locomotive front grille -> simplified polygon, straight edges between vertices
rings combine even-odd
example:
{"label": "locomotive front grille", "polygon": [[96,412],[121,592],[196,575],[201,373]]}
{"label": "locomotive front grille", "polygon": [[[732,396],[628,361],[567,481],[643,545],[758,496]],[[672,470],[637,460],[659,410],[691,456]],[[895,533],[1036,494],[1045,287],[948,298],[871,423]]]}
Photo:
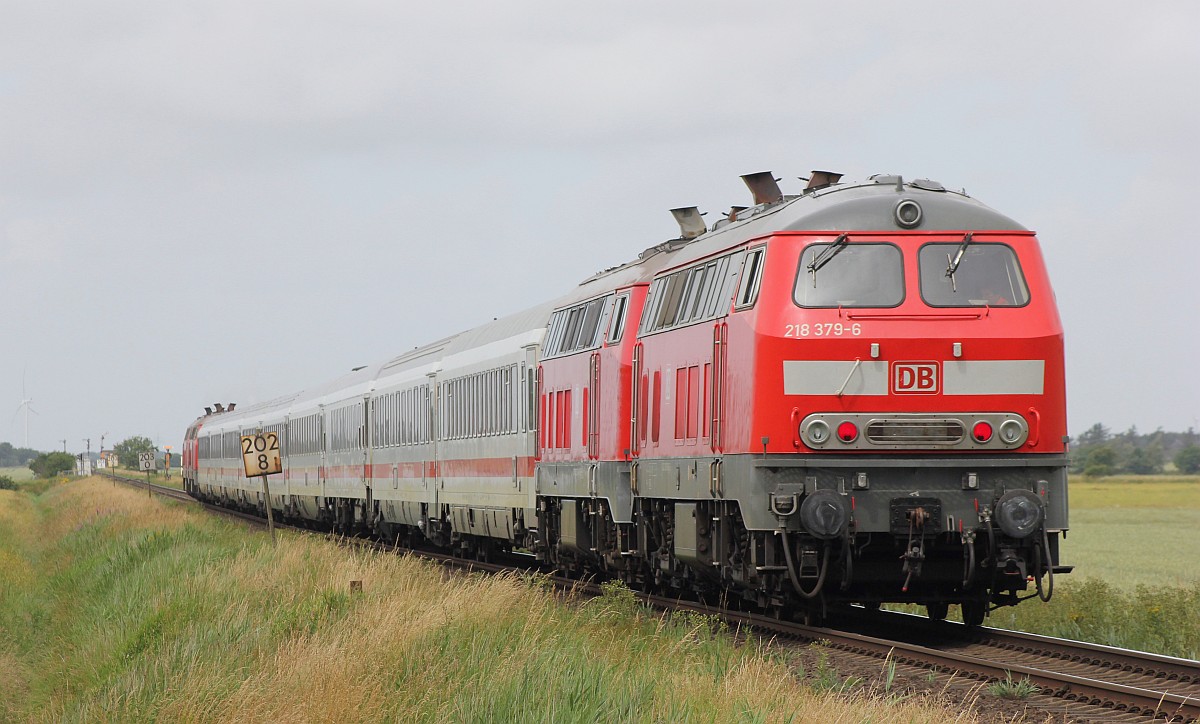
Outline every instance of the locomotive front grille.
{"label": "locomotive front grille", "polygon": [[966,435],[966,430],[962,421],[950,419],[928,419],[924,420],[902,419],[878,419],[868,422],[864,432],[864,438],[870,443],[882,445],[909,445],[916,446],[939,445],[954,445],[963,441]]}

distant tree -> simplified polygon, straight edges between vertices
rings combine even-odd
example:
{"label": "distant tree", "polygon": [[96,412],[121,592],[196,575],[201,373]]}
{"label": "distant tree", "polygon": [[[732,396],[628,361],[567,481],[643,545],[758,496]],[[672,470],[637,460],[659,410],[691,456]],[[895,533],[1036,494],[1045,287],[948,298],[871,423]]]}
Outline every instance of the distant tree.
{"label": "distant tree", "polygon": [[1119,469],[1119,456],[1116,448],[1108,444],[1096,446],[1090,450],[1083,465],[1083,474],[1087,476],[1104,476],[1111,475]]}
{"label": "distant tree", "polygon": [[18,486],[14,480],[7,476],[0,476],[0,490],[16,490]]}
{"label": "distant tree", "polygon": [[54,452],[41,454],[27,465],[37,477],[48,478],[76,469],[76,458],[68,453]]}
{"label": "distant tree", "polygon": [[146,452],[156,452],[156,446],[149,438],[141,436],[134,436],[127,439],[114,446],[114,451],[118,457],[121,466],[130,469],[137,469],[139,464],[139,454]]}
{"label": "distant tree", "polygon": [[1184,447],[1175,455],[1174,460],[1175,467],[1182,473],[1189,474],[1195,474],[1200,473],[1200,446],[1193,443]]}
{"label": "distant tree", "polygon": [[11,443],[5,442],[0,442],[0,467],[16,467],[23,466],[38,456],[38,452],[28,448],[15,448]]}
{"label": "distant tree", "polygon": [[1161,447],[1154,445],[1134,448],[1128,456],[1124,467],[1125,471],[1135,474],[1152,474],[1161,473],[1163,469],[1163,455]]}
{"label": "distant tree", "polygon": [[1111,437],[1110,430],[1100,423],[1096,423],[1090,428],[1079,436],[1076,442],[1077,446],[1081,448],[1106,443]]}

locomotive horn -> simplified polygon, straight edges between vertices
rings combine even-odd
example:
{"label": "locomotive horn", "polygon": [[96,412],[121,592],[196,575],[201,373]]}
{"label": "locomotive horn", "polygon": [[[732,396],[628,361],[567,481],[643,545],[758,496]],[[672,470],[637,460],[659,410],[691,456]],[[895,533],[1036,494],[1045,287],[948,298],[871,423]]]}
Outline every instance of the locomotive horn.
{"label": "locomotive horn", "polygon": [[705,233],[707,228],[697,207],[683,207],[670,210],[681,230],[680,238],[687,240],[693,239]]}
{"label": "locomotive horn", "polygon": [[783,195],[772,173],[767,171],[743,175],[740,177],[750,190],[753,196],[755,205],[776,203],[783,199]]}

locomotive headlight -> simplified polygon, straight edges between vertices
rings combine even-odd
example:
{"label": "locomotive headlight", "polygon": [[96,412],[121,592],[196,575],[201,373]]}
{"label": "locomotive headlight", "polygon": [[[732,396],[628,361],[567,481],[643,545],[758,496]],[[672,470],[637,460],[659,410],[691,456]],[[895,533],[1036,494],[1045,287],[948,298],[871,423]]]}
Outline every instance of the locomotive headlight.
{"label": "locomotive headlight", "polygon": [[806,531],[817,538],[832,539],[840,536],[847,526],[849,516],[846,504],[842,496],[831,490],[824,489],[805,496],[800,507],[800,521]]}
{"label": "locomotive headlight", "polygon": [[818,419],[810,421],[805,427],[803,431],[805,437],[810,444],[817,446],[825,444],[830,439],[830,427],[825,421]]}
{"label": "locomotive headlight", "polygon": [[1018,420],[1010,419],[1001,423],[999,427],[999,436],[1002,442],[1008,445],[1014,445],[1019,441],[1024,433],[1024,428]]}
{"label": "locomotive headlight", "polygon": [[995,507],[996,518],[1001,529],[1008,536],[1019,539],[1028,537],[1040,528],[1045,516],[1044,504],[1033,492],[1026,490],[1013,490],[1006,493],[1000,498]]}

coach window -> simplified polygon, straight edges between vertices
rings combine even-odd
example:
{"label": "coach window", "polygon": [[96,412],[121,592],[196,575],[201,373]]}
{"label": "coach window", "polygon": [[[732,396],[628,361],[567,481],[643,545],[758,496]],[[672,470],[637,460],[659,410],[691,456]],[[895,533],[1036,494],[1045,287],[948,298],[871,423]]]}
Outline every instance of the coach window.
{"label": "coach window", "polygon": [[967,242],[925,244],[919,251],[920,282],[921,294],[927,305],[934,307],[1018,307],[1026,305],[1031,298],[1019,263],[1012,249],[1007,245],[995,243],[972,243]]}
{"label": "coach window", "polygon": [[895,307],[902,303],[905,297],[902,255],[897,247],[886,243],[860,243],[844,240],[840,243],[815,243],[806,247],[800,258],[794,292],[794,300],[800,307],[817,308],[860,307]]}

